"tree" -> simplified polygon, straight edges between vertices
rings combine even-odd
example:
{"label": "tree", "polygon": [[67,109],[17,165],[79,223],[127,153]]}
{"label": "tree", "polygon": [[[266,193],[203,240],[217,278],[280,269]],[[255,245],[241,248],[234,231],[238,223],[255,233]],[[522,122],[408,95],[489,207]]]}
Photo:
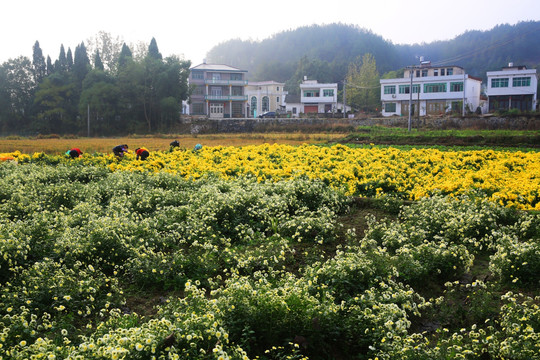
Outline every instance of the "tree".
{"label": "tree", "polygon": [[366,53],[361,60],[359,55],[356,59],[356,62],[350,64],[346,79],[346,100],[347,104],[354,108],[370,112],[379,110],[380,98],[380,94],[379,75],[377,71],[375,59],[372,54]]}
{"label": "tree", "polygon": [[154,59],[158,60],[162,60],[162,54],[159,52],[156,40],[154,39],[156,38],[152,38],[150,43],[148,47],[148,56]]}
{"label": "tree", "polygon": [[73,67],[73,72],[78,88],[82,87],[82,82],[90,70],[90,62],[84,42],[83,42],[75,48],[75,57]]}
{"label": "tree", "polygon": [[47,76],[48,76],[54,72],[54,66],[50,57],[51,56],[47,56],[47,60],[46,65],[47,63]]}
{"label": "tree", "polygon": [[118,134],[122,132],[122,124],[116,120],[119,96],[119,91],[114,79],[102,70],[98,69],[93,69],[86,77],[83,82],[79,105],[79,113],[87,116],[80,116],[85,122],[88,121],[88,112],[90,115],[90,120],[91,136],[102,135]]}
{"label": "tree", "polygon": [[[104,71],[108,71],[112,73],[116,73],[119,62],[119,59],[124,42],[120,37],[113,37],[111,34],[104,31],[99,31],[95,37],[87,39],[87,49],[89,53],[93,54],[99,51],[100,57],[103,64]],[[93,67],[96,67],[95,62]]]}
{"label": "tree", "polygon": [[73,84],[69,79],[68,73],[55,73],[49,76],[40,84],[35,97],[35,103],[38,108],[38,116],[32,127],[37,131],[45,133],[61,133],[76,132],[77,130],[75,122],[70,114],[73,114],[72,104]]}
{"label": "tree", "polygon": [[34,78],[37,83],[41,82],[47,74],[47,67],[43,53],[41,49],[38,41],[36,41],[33,47],[33,62],[32,62],[34,73]]}
{"label": "tree", "polygon": [[117,68],[119,69],[124,69],[128,62],[133,60],[132,55],[132,53],[129,47],[124,43],[122,46],[122,48],[118,59],[118,63]]}
{"label": "tree", "polygon": [[94,55],[94,68],[98,70],[104,71],[104,65],[101,59],[99,51],[97,49]]}
{"label": "tree", "polygon": [[2,83],[0,92],[3,98],[1,101],[6,107],[3,112],[7,117],[3,123],[3,131],[23,130],[27,127],[32,109],[32,103],[33,95],[36,85],[34,78],[34,69],[29,58],[22,56],[10,60],[2,65]]}
{"label": "tree", "polygon": [[58,58],[55,62],[54,66],[54,70],[58,72],[64,72],[68,70],[67,58],[66,57],[65,50],[63,44],[61,44],[59,57]]}
{"label": "tree", "polygon": [[69,47],[66,56],[66,58],[67,70],[70,71],[72,70],[74,62],[72,52],[70,48]]}

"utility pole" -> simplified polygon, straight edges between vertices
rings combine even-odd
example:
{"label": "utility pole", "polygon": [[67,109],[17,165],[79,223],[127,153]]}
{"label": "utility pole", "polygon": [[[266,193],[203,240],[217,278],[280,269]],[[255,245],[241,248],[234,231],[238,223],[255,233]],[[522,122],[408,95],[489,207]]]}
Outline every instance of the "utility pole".
{"label": "utility pole", "polygon": [[343,83],[344,84],[343,91],[343,118],[346,118],[346,78]]}
{"label": "utility pole", "polygon": [[90,137],[90,108],[88,103],[87,112],[87,131],[88,135],[86,136]]}
{"label": "utility pole", "polygon": [[465,102],[466,98],[465,89],[465,83],[466,79],[465,70],[463,70],[463,97],[462,112],[462,116],[465,117]]}
{"label": "utility pole", "polygon": [[408,130],[410,133],[411,129],[411,125],[412,107],[412,103],[413,83],[413,72],[414,66],[410,66],[410,85],[409,94],[410,92],[408,115]]}

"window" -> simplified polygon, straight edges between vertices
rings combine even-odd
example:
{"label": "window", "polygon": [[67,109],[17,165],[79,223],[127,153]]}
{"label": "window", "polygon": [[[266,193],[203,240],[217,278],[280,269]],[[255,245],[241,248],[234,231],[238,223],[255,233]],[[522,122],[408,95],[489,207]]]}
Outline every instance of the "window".
{"label": "window", "polygon": [[496,78],[491,80],[491,87],[494,88],[499,88],[508,87],[509,82],[509,78]]}
{"label": "window", "polygon": [[434,69],[434,76],[438,76],[438,69]]}
{"label": "window", "polygon": [[443,68],[441,69],[440,70],[440,75],[443,76],[445,75],[445,69]]}
{"label": "window", "polygon": [[384,94],[395,94],[396,92],[396,86],[394,85],[392,86],[384,86]]}
{"label": "window", "polygon": [[269,111],[269,100],[268,96],[264,96],[262,99],[262,111],[264,112]]}
{"label": "window", "polygon": [[333,97],[334,95],[334,90],[332,89],[324,89],[323,92],[323,97]]}
{"label": "window", "polygon": [[423,70],[422,71],[422,77],[427,77],[428,75],[428,71],[429,70],[425,69]]}
{"label": "window", "polygon": [[432,83],[428,84],[424,84],[424,93],[433,93],[446,92],[446,83]]}
{"label": "window", "polygon": [[233,96],[239,96],[243,95],[243,87],[236,86],[232,86],[234,87],[231,87],[231,91]]}
{"label": "window", "polygon": [[453,68],[447,68],[446,74],[449,75],[447,76],[453,75]]}
{"label": "window", "polygon": [[453,92],[462,92],[463,90],[463,82],[451,82],[450,85],[450,91]]}
{"label": "window", "polygon": [[514,78],[513,79],[512,86],[515,87],[521,87],[530,86],[531,77],[516,77]]}
{"label": "window", "polygon": [[203,79],[204,77],[204,73],[199,71],[195,72],[192,72],[192,79]]}
{"label": "window", "polygon": [[280,89],[278,85],[277,90],[278,92]]}
{"label": "window", "polygon": [[200,115],[204,114],[204,104],[202,103],[193,103],[191,106],[191,114],[196,115]]}
{"label": "window", "polygon": [[193,95],[204,95],[204,92],[205,88],[201,86],[195,86],[195,87],[193,91]]}
{"label": "window", "polygon": [[295,107],[292,108],[292,113],[295,114],[297,113],[297,108]]}
{"label": "window", "polygon": [[420,77],[420,70],[416,70],[416,77]]}
{"label": "window", "polygon": [[[409,94],[410,92],[410,85],[400,85],[399,88],[399,93],[402,94]],[[420,85],[418,84],[413,84],[413,93],[419,93],[420,89]]]}
{"label": "window", "polygon": [[395,113],[396,111],[396,103],[385,103],[385,112],[390,113]]}
{"label": "window", "polygon": [[280,100],[279,96],[277,98],[276,96],[276,101],[279,105]]}
{"label": "window", "polygon": [[232,105],[232,116],[235,117],[242,117],[243,113],[243,104],[240,102],[233,102]]}
{"label": "window", "polygon": [[222,88],[220,87],[211,87],[211,95],[214,96],[222,96]]}
{"label": "window", "polygon": [[257,98],[254,96],[252,96],[251,99],[251,103],[250,107],[251,109],[251,113],[253,116],[257,109]]}
{"label": "window", "polygon": [[315,90],[305,90],[304,93],[304,97],[319,97],[319,92]]}
{"label": "window", "polygon": [[219,73],[212,73],[212,80],[221,80],[221,74]]}
{"label": "window", "polygon": [[242,74],[232,73],[230,75],[230,80],[242,80]]}

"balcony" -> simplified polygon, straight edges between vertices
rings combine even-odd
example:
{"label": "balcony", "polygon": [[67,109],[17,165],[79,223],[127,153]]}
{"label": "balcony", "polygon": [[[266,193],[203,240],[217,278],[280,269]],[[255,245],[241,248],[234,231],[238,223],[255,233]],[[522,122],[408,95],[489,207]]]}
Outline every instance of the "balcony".
{"label": "balcony", "polygon": [[206,85],[214,85],[233,86],[243,86],[248,84],[248,80],[222,80],[206,79],[205,82]]}
{"label": "balcony", "polygon": [[245,95],[220,95],[222,96],[216,95],[205,95],[205,100],[210,101],[247,101],[249,96]]}
{"label": "balcony", "polygon": [[332,96],[320,97],[322,96],[316,97],[309,97],[301,96],[301,102],[304,103],[333,103],[337,102],[337,99]]}

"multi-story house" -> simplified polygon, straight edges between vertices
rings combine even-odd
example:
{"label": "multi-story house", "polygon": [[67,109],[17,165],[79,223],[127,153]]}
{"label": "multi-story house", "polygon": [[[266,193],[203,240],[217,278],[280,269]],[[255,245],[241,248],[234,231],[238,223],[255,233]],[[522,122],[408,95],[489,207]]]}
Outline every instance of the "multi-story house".
{"label": "multi-story house", "polygon": [[508,67],[504,67],[499,71],[487,72],[487,86],[486,93],[488,97],[489,111],[516,109],[524,111],[535,110],[537,103],[537,89],[538,81],[536,75],[536,69],[529,69],[525,66],[515,66],[511,62]]}
{"label": "multi-story house", "polygon": [[247,78],[247,71],[238,69],[227,65],[211,64],[204,63],[190,68],[189,84],[194,86],[190,99],[189,115],[204,115],[215,118],[246,117],[247,111],[247,96],[245,91],[248,83]]}
{"label": "multi-story house", "polygon": [[248,98],[248,113],[249,117],[255,117],[269,111],[275,112],[284,111],[285,109],[285,95],[288,93],[284,91],[284,83],[274,82],[276,81],[251,82],[251,80],[246,88],[246,94]]}
{"label": "multi-story house", "polygon": [[305,79],[300,85],[300,102],[303,109],[301,112],[306,113],[331,113],[337,111],[337,99],[338,87],[337,83],[318,83],[317,80],[309,80]]}
{"label": "multi-story house", "polygon": [[[403,78],[385,79],[380,80],[381,88],[382,116],[400,115],[409,116],[409,103],[411,103],[411,114],[428,115],[435,115],[444,114],[451,111],[462,113],[464,109],[475,111],[482,104],[480,99],[482,80],[471,76],[465,73],[464,69],[458,66],[432,66],[430,61],[423,61],[420,65],[409,68],[405,70]],[[412,97],[411,94],[411,83],[412,85]]]}

